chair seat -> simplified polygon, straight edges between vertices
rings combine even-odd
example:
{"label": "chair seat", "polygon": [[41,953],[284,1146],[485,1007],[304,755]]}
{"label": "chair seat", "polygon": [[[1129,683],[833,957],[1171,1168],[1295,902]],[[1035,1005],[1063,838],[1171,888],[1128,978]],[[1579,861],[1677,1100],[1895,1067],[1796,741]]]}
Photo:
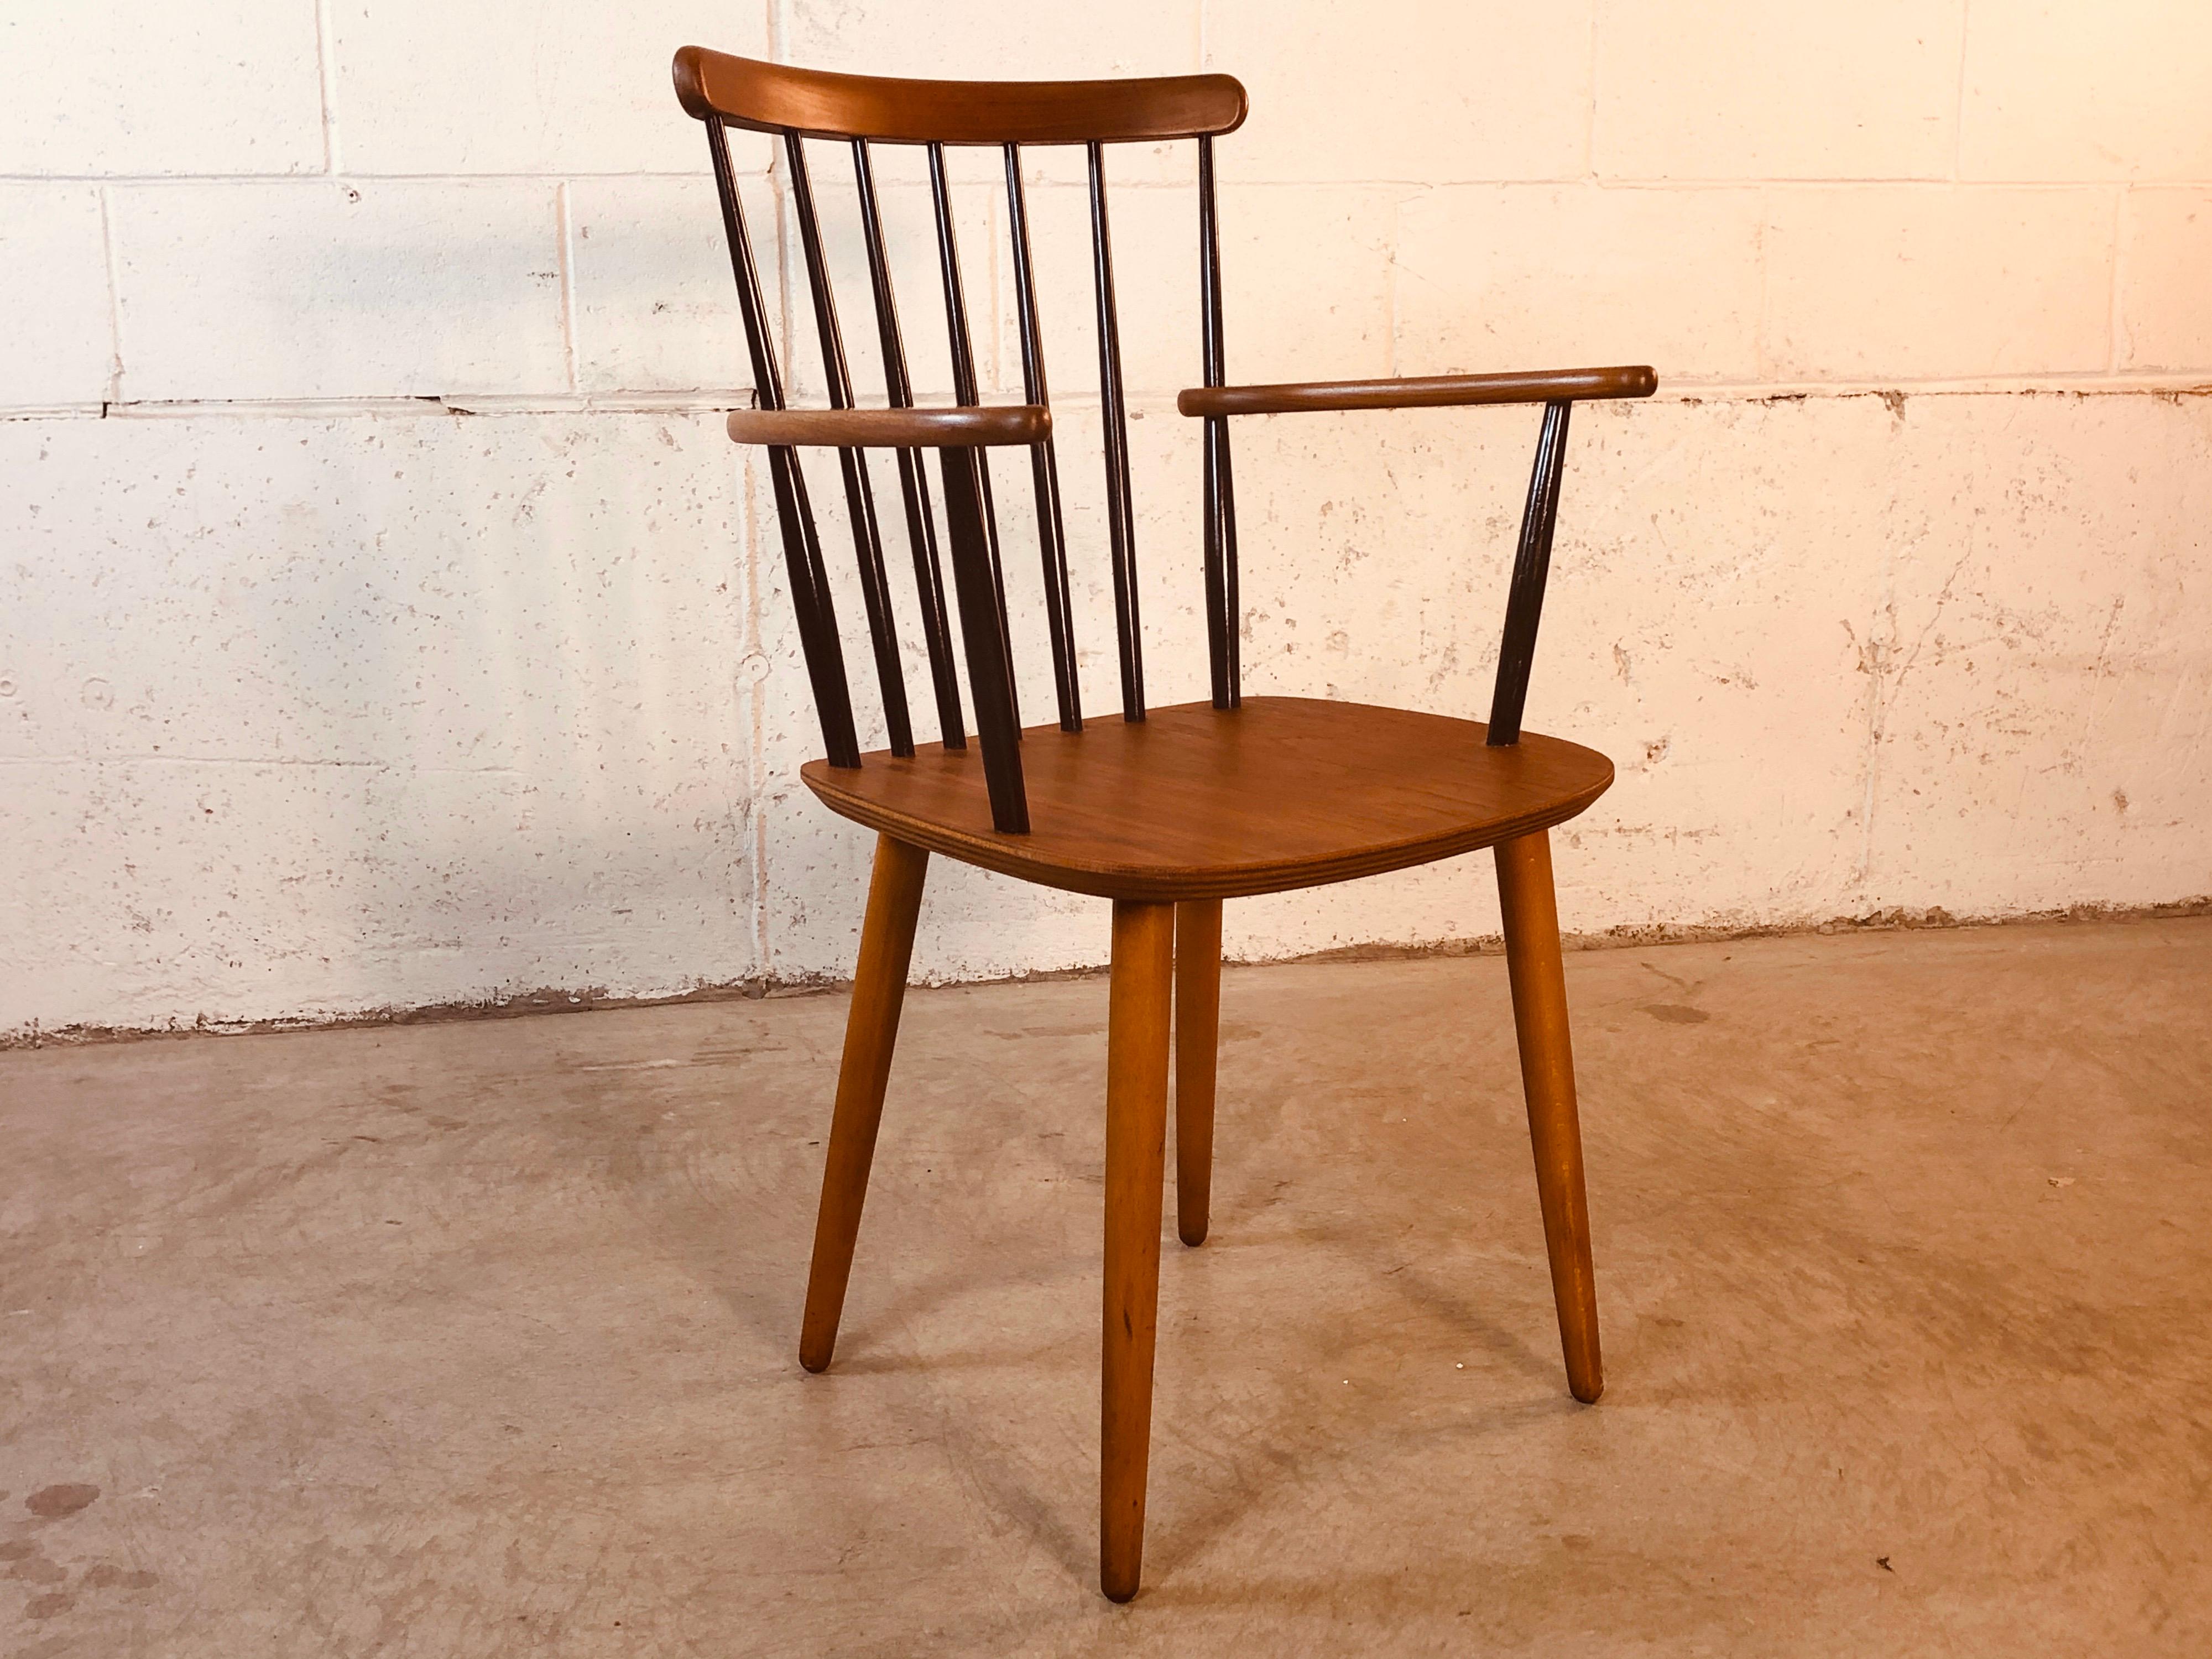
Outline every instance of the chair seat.
{"label": "chair seat", "polygon": [[831,810],[900,841],[1047,886],[1115,898],[1157,902],[1231,897],[1321,885],[1421,864],[1482,848],[1573,818],[1611,785],[1614,768],[1604,755],[1563,740],[1526,732],[1514,746],[1487,747],[1485,724],[1383,707],[1291,697],[1253,697],[1231,712],[1199,702],[1153,709],[1141,723],[1097,717],[1073,735],[1050,725],[1027,728],[1021,748],[1032,830],[1024,836],[994,830],[979,750],[922,744],[910,759],[872,752],[857,769],[809,762],[801,775]]}

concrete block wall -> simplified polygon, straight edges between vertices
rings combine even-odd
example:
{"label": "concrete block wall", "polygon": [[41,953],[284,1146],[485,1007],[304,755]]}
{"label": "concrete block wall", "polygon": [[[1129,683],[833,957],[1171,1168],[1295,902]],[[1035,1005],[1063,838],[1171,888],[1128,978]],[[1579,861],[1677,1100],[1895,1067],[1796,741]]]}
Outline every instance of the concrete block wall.
{"label": "concrete block wall", "polygon": [[[2212,890],[2212,12],[2154,1],[1876,0],[1850,9],[1659,0],[1331,5],[1315,0],[1134,0],[1122,7],[838,0],[433,7],[418,0],[89,0],[12,20],[0,80],[0,1033],[314,1018],[545,991],[635,996],[849,972],[868,848],[797,785],[815,743],[764,489],[718,428],[749,384],[700,135],[668,93],[667,56],[686,40],[833,68],[1008,77],[1231,70],[1251,89],[1252,118],[1221,147],[1232,378],[1281,379],[1650,360],[1662,398],[1579,414],[1530,720],[1613,753],[1620,782],[1561,839],[1562,907],[1571,929],[1804,925],[1898,909],[1977,915],[2183,900]],[[1238,432],[1249,688],[1483,713],[1534,414],[1489,411],[1252,422]],[[1203,695],[1194,434],[1171,404],[1196,368],[1190,146],[1117,149],[1110,162],[1154,699]],[[1040,151],[1029,162],[1090,708],[1115,708],[1080,159]],[[1249,957],[1494,933],[1488,868],[1483,860],[1231,908],[1230,949]],[[1104,907],[951,867],[933,873],[917,971],[952,979],[1102,961]],[[997,160],[957,155],[956,199],[986,381],[1018,390]],[[750,137],[737,153],[797,387],[819,388],[777,156]],[[880,156],[918,382],[950,386],[912,156]],[[814,153],[858,380],[879,386],[842,154]],[[1048,704],[1035,572],[1012,560],[1026,704]],[[1008,547],[1031,545],[1025,477],[1001,483]],[[815,489],[839,548],[833,474]]]}

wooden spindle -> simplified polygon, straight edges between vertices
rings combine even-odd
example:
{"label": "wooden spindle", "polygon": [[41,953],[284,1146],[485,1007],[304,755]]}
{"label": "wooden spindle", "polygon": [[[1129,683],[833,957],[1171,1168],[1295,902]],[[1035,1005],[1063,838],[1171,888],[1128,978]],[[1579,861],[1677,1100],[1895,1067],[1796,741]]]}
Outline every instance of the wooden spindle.
{"label": "wooden spindle", "polygon": [[1011,660],[1004,650],[1004,615],[991,579],[982,507],[981,451],[971,447],[947,447],[940,453],[955,582],[994,828],[1005,833],[1026,833],[1030,828],[1022,767],[1018,718],[1014,707]]}
{"label": "wooden spindle", "polygon": [[[1073,732],[1082,730],[1081,701],[1073,648],[1072,607],[1054,446],[1050,437],[1030,447],[1041,552],[1059,720],[1060,729]],[[1005,155],[1025,402],[1044,407],[1049,403],[1041,337],[1030,244],[1018,144],[1007,143]]]}
{"label": "wooden spindle", "polygon": [[[1228,422],[1225,418],[1212,417],[1204,425],[1204,559],[1212,698],[1215,708],[1228,709],[1241,706],[1236,544],[1233,495],[1230,477]],[[1209,134],[1199,138],[1200,228],[1202,372],[1207,386],[1225,385],[1225,356],[1223,338],[1223,303],[1212,140]]]}
{"label": "wooden spindle", "polygon": [[[860,766],[860,753],[831,597],[801,468],[791,447],[775,447],[769,451],[770,474],[802,647],[830,764],[850,769]],[[765,409],[784,408],[783,392],[769,337],[765,309],[729,155],[724,122],[718,116],[704,121],[754,376],[757,398]]]}
{"label": "wooden spindle", "polygon": [[[965,748],[965,722],[951,647],[945,589],[925,468],[919,450],[903,449],[896,452],[901,492],[921,608],[923,632],[944,747],[957,750]],[[890,276],[868,142],[853,140],[857,188],[888,398],[892,407],[913,407],[911,384]]]}
{"label": "wooden spindle", "polygon": [[[848,447],[838,452],[861,581],[864,608],[881,687],[890,749],[895,757],[912,757],[915,748],[872,490],[862,451]],[[784,135],[793,198],[830,404],[838,410],[853,407],[851,384],[824,256],[803,139],[794,131]]]}
{"label": "wooden spindle", "polygon": [[1101,143],[1087,143],[1093,247],[1107,504],[1114,592],[1125,721],[1142,721],[1146,715],[1138,593],[1135,578],[1133,505],[1127,456],[1127,418]]}
{"label": "wooden spindle", "polygon": [[1547,404],[1512,573],[1486,743],[1492,746],[1508,746],[1518,741],[1546,586],[1561,485],[1571,402],[1555,399]]}
{"label": "wooden spindle", "polygon": [[[972,406],[981,402],[942,143],[930,143],[927,151],[947,318],[948,337],[957,404]],[[975,458],[985,547],[1001,635],[1000,649],[1010,665],[1012,653],[1002,564],[988,458],[979,451]],[[1009,679],[1009,694],[1013,699],[1016,741],[1019,735],[1018,697]],[[963,631],[967,623],[964,600],[962,613]]]}

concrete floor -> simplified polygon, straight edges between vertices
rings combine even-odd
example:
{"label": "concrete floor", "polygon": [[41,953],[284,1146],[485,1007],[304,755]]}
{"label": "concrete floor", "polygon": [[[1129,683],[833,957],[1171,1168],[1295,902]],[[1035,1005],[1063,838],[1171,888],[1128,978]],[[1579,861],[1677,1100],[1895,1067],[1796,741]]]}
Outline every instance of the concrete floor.
{"label": "concrete floor", "polygon": [[1146,1593],[1117,1608],[1095,1591],[1096,1371],[1104,980],[914,994],[836,1369],[807,1377],[793,1353],[843,998],[0,1054],[0,1651],[9,1655],[702,1654],[2202,1654],[2212,1648],[2212,921],[2185,921],[1749,941],[1571,956],[1610,1391],[1594,1409],[1565,1394],[1498,958],[1276,968],[1227,975],[1214,1237],[1199,1251],[1166,1244]]}

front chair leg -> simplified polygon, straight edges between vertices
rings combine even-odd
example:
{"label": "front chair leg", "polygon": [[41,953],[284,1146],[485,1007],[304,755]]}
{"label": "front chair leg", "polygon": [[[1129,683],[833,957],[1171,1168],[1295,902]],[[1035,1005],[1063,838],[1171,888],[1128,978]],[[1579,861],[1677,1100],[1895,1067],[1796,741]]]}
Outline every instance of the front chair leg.
{"label": "front chair leg", "polygon": [[1581,1402],[1595,1402],[1603,1387],[1589,1219],[1555,896],[1547,832],[1540,830],[1497,844],[1495,853],[1516,1024],[1548,1257],[1571,1392]]}
{"label": "front chair leg", "polygon": [[871,882],[831,1126],[802,1326],[799,1360],[807,1371],[820,1372],[830,1364],[848,1285],[902,1008],[928,858],[926,849],[879,836]]}
{"label": "front chair leg", "polygon": [[1218,1025],[1222,905],[1219,900],[1180,902],[1175,908],[1175,1051],[1177,1217],[1179,1236],[1187,1247],[1202,1244],[1208,1232],[1215,1106]]}
{"label": "front chair leg", "polygon": [[1138,1589],[1141,1565],[1157,1316],[1175,919],[1173,904],[1118,902],[1114,904],[1108,1054],[1102,1375],[1101,1587],[1109,1599],[1126,1602]]}

